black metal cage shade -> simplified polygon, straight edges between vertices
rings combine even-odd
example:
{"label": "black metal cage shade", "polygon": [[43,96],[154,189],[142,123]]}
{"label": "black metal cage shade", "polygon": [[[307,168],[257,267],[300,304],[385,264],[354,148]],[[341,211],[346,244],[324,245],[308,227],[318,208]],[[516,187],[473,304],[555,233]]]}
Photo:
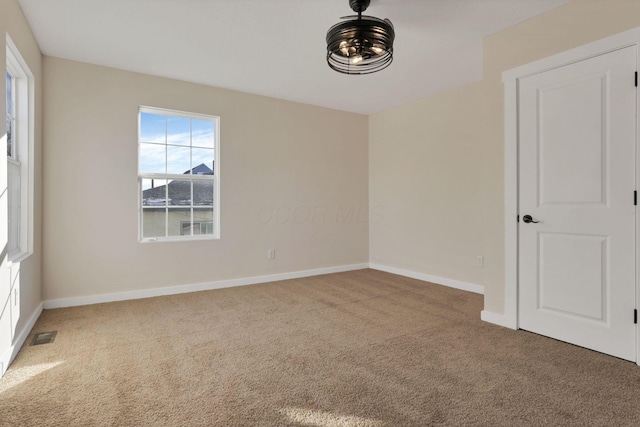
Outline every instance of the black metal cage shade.
{"label": "black metal cage shade", "polygon": [[327,61],[329,66],[336,71],[347,74],[367,74],[379,71],[389,66],[393,59],[393,45],[395,34],[392,23],[387,19],[383,20],[375,17],[363,16],[359,14],[357,18],[344,21],[333,26],[328,30],[326,38],[327,46]]}

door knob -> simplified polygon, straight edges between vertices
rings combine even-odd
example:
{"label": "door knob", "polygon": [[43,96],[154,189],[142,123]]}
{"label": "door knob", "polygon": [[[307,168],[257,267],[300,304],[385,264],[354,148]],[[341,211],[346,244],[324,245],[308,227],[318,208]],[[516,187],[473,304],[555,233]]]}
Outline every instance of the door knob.
{"label": "door knob", "polygon": [[534,221],[531,215],[524,215],[523,218],[523,222],[526,223],[539,223],[539,221]]}

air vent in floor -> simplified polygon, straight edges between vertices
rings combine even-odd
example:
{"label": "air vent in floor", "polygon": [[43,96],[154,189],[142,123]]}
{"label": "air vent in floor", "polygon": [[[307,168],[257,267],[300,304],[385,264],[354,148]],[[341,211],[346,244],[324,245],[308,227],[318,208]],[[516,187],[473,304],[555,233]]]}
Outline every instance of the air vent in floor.
{"label": "air vent in floor", "polygon": [[44,332],[36,334],[31,344],[32,346],[34,345],[38,345],[52,343],[57,335],[57,331],[54,331],[50,332]]}

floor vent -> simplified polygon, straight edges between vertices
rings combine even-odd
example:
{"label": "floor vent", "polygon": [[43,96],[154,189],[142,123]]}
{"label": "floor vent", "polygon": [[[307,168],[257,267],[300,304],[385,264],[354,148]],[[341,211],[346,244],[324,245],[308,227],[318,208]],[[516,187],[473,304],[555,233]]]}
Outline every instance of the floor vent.
{"label": "floor vent", "polygon": [[50,332],[44,332],[36,334],[31,344],[32,346],[34,345],[38,345],[52,343],[57,335],[57,331],[54,331]]}

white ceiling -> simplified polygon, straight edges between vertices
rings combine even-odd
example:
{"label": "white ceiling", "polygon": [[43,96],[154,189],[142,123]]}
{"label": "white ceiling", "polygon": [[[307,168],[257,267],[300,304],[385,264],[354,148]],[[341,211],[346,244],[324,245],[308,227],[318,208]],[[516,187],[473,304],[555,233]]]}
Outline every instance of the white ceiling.
{"label": "white ceiling", "polygon": [[394,60],[390,67],[378,73],[364,76],[343,75],[331,70],[326,63],[325,32],[343,16],[353,14],[346,0],[19,0],[43,53],[47,55],[143,73],[177,79],[364,114],[375,113],[482,77],[482,38],[567,2],[569,0],[372,0],[366,14],[391,19],[395,28]]}

